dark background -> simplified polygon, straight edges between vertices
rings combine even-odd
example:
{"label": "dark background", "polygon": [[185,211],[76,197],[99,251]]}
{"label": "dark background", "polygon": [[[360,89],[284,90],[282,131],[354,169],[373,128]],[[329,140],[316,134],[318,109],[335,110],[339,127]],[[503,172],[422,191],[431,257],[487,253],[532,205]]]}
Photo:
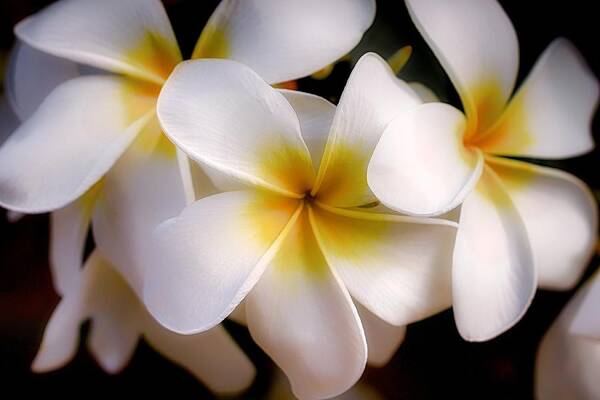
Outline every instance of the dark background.
{"label": "dark background", "polygon": [[[48,263],[48,215],[27,216],[15,225],[7,222],[4,213],[0,210],[0,379],[2,393],[17,393],[24,397],[37,395],[62,396],[69,398],[82,396],[133,395],[144,397],[164,393],[180,398],[211,399],[212,395],[187,372],[164,359],[144,343],[139,346],[129,366],[120,375],[112,376],[101,371],[83,345],[74,361],[63,369],[39,376],[30,372],[30,365],[41,339],[44,327],[58,299],[51,286]],[[368,368],[361,382],[371,387],[384,399],[435,399],[445,397],[499,399],[532,399],[535,352],[542,336],[574,292],[538,292],[531,307],[521,322],[508,332],[487,343],[469,343],[462,340],[456,330],[451,310],[410,326],[406,340],[391,362],[383,369]],[[595,2],[581,1],[563,2],[526,1],[501,1],[514,24],[520,40],[521,64],[519,78],[520,83],[545,48],[555,37],[564,36],[572,40],[586,58],[596,75],[600,75],[598,44],[600,30]],[[400,76],[410,81],[419,80],[433,88],[443,99],[459,106],[458,98],[446,76],[412,24],[402,1],[378,0],[378,18],[357,50],[351,54],[355,60],[365,50],[373,50],[387,56],[408,43],[414,47],[413,57]],[[189,55],[202,28],[218,2],[214,0],[172,0],[164,1],[185,56]],[[225,324],[253,360],[259,372],[254,385],[243,398],[264,398],[272,382],[274,369],[272,362],[251,340],[245,329],[233,323]],[[3,61],[14,42],[12,25],[52,1],[46,0],[0,0],[0,53]],[[350,70],[350,63],[339,63],[326,81],[316,81],[309,78],[299,81],[299,89],[322,95],[335,101],[341,92]],[[590,154],[570,160],[548,163],[576,174],[591,186],[597,199],[600,186],[598,170],[598,150]],[[586,278],[598,264],[597,255],[586,272]],[[598,118],[594,119],[595,142],[599,139]],[[85,325],[82,330],[84,338],[87,330]]]}

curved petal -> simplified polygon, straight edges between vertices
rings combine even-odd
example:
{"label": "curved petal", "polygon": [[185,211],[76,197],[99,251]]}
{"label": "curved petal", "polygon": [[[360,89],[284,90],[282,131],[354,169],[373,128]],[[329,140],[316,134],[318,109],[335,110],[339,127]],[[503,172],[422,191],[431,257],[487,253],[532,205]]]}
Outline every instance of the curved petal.
{"label": "curved petal", "polygon": [[293,223],[301,209],[296,201],[249,192],[227,192],[202,199],[184,209],[179,217],[168,220],[159,226],[155,233],[158,258],[145,273],[144,286],[144,299],[151,313],[166,327],[179,333],[195,333],[209,329],[227,317],[252,288],[273,256],[286,232]]}
{"label": "curved petal", "polygon": [[161,132],[157,120],[153,119],[138,136],[129,148],[104,178],[103,192],[96,205],[93,220],[93,231],[98,249],[115,267],[125,278],[140,297],[142,293],[144,272],[148,264],[156,258],[152,243],[154,229],[162,222],[179,214],[186,205],[185,194],[177,160],[175,148]]}
{"label": "curved petal", "polygon": [[7,208],[28,213],[45,212],[63,207],[83,194],[105,174],[128,146],[154,113],[152,97],[142,97],[137,94],[137,87],[120,78],[108,76],[90,76],[73,79],[57,87],[43,103],[35,114],[23,124],[0,148],[0,203]]}
{"label": "curved petal", "polygon": [[155,83],[162,84],[177,63],[181,61],[181,55],[169,21],[161,2],[157,0],[102,0],[64,0],[52,4],[33,16],[19,23],[14,29],[18,38],[36,49],[80,63],[115,72],[123,73]]}
{"label": "curved petal", "polygon": [[2,145],[5,141],[17,128],[20,122],[18,117],[13,110],[13,108],[5,96],[0,95],[0,145]]}
{"label": "curved petal", "polygon": [[300,125],[293,109],[281,93],[271,87],[246,66],[230,60],[197,60],[180,64],[162,90],[158,103],[158,115],[163,128],[172,141],[193,159],[227,174],[261,187],[294,197],[302,197],[312,183],[313,173],[310,156],[300,134]]}
{"label": "curved petal", "polygon": [[397,326],[391,325],[376,316],[358,303],[356,305],[366,337],[368,349],[368,365],[376,367],[383,367],[390,361],[404,340],[406,332],[406,326]]}
{"label": "curved petal", "polygon": [[167,358],[184,367],[207,386],[211,390],[221,395],[230,395],[239,393],[250,386],[256,373],[254,366],[222,326],[218,326],[204,333],[192,335],[181,335],[167,330],[151,318],[147,318],[143,328],[144,336],[153,347]]}
{"label": "curved petal", "polygon": [[440,102],[438,96],[434,93],[432,89],[419,82],[410,82],[408,84],[412,90],[416,93],[423,102],[424,103],[429,103]]}
{"label": "curved petal", "polygon": [[554,159],[572,157],[591,151],[594,146],[591,127],[599,96],[599,83],[573,44],[564,39],[556,39],[546,50],[523,85],[513,99],[497,124],[479,138],[475,138],[476,145],[486,152],[507,155]]}
{"label": "curved petal", "polygon": [[[600,382],[596,373],[600,367],[600,341],[572,334],[568,330],[575,316],[579,311],[590,287],[593,282],[588,282],[567,305],[545,335],[538,350],[535,368],[535,390],[536,398],[543,400],[555,400],[570,399],[593,400],[600,397]],[[595,309],[597,316],[597,303]]]}
{"label": "curved petal", "polygon": [[481,152],[464,147],[463,140],[466,123],[463,113],[450,106],[440,103],[428,103],[400,115],[389,124],[376,147],[368,167],[368,182],[372,191],[382,203],[393,209],[406,214],[428,216],[446,213],[458,206],[476,185],[483,167],[483,158]]}
{"label": "curved petal", "polygon": [[596,273],[587,285],[577,310],[572,319],[571,325],[569,329],[570,333],[583,337],[590,338],[596,340],[600,340],[600,318],[598,315],[598,307],[600,304],[600,275],[597,271]]}
{"label": "curved petal", "polygon": [[18,39],[11,53],[4,81],[5,91],[13,109],[22,122],[32,116],[44,99],[61,83],[80,75],[78,67],[76,63],[37,50]]}
{"label": "curved petal", "polygon": [[520,161],[489,157],[486,162],[502,180],[525,225],[531,246],[539,277],[539,285],[544,288],[565,290],[573,287],[580,279],[593,254],[597,240],[598,214],[597,204],[592,194],[585,184],[574,176],[555,169],[542,167]]}
{"label": "curved petal", "polygon": [[333,397],[349,389],[360,377],[365,367],[367,356],[366,341],[359,317],[350,297],[340,281],[329,269],[313,236],[307,214],[303,212],[259,281],[246,299],[246,307],[248,326],[253,339],[272,357],[289,378],[294,394],[300,399],[317,399]]}
{"label": "curved petal", "polygon": [[317,194],[320,201],[335,206],[346,207],[359,206],[376,201],[367,184],[367,166],[375,147],[388,123],[397,115],[420,104],[420,99],[405,83],[396,78],[393,72],[385,61],[374,53],[368,53],[361,58],[355,67],[347,83],[336,111],[316,182],[312,191],[313,195]]}
{"label": "curved petal", "polygon": [[515,206],[501,182],[491,169],[486,166],[477,187],[466,199],[462,207],[454,254],[453,271],[453,304],[456,323],[462,338],[471,341],[484,341],[496,337],[514,325],[523,316],[532,300],[537,282],[533,258],[526,229]]}
{"label": "curved petal", "polygon": [[312,94],[291,90],[280,90],[295,111],[299,119],[302,136],[310,153],[314,169],[318,170],[336,110],[336,106],[323,98]]}
{"label": "curved petal", "polygon": [[467,136],[486,130],[500,115],[513,90],[518,71],[519,55],[518,43],[515,31],[508,17],[496,0],[456,0],[451,2],[444,0],[405,0],[413,22],[434,52],[455,86],[461,98],[467,114],[469,125]]}
{"label": "curved petal", "polygon": [[360,40],[373,21],[375,14],[375,0],[330,0],[325,2],[318,0],[222,0],[207,24],[194,50],[193,58],[228,58],[247,64],[269,83],[275,83],[293,80],[312,74],[347,54]]}
{"label": "curved petal", "polygon": [[377,316],[392,325],[404,325],[430,316],[451,306],[451,270],[456,224],[440,220],[430,220],[329,208],[325,210],[322,206],[311,209],[311,221],[323,253],[329,264],[340,277],[354,298]]}
{"label": "curved petal", "polygon": [[91,189],[78,200],[52,213],[50,219],[50,235],[49,256],[54,289],[62,296],[66,295],[71,289],[76,288],[83,262],[84,248],[94,207],[98,193],[103,184],[99,183]]}

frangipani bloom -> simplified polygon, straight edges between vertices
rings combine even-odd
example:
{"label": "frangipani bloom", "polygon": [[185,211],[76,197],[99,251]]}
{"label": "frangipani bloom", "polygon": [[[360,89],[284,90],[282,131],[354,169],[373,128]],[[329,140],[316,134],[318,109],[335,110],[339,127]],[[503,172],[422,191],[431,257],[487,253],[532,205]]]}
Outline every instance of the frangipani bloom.
{"label": "frangipani bloom", "polygon": [[206,169],[237,189],[205,197],[185,208],[179,216],[161,224],[156,230],[157,246],[163,255],[155,268],[148,268],[144,283],[144,301],[158,320],[169,328],[182,333],[195,333],[211,328],[228,316],[244,298],[246,323],[254,339],[286,373],[297,396],[306,399],[332,397],[345,391],[361,376],[368,356],[362,322],[350,296],[381,320],[400,327],[450,306],[449,267],[455,232],[454,222],[378,213],[373,207],[376,201],[366,183],[366,166],[384,128],[398,112],[420,105],[420,100],[406,84],[397,80],[385,62],[377,56],[368,53],[355,66],[337,108],[319,97],[297,92],[278,92],[245,65],[231,61],[190,61],[178,66],[165,86],[158,101],[158,114],[162,127],[173,142]]}
{"label": "frangipani bloom", "polygon": [[536,399],[541,400],[559,400],[563,399],[594,400],[600,398],[600,382],[598,378],[598,371],[600,367],[600,320],[598,312],[600,305],[600,275],[596,272],[595,276],[583,285],[567,305],[545,335],[538,351],[536,363],[535,382]]}
{"label": "frangipani bloom", "polygon": [[538,280],[543,287],[559,289],[569,288],[576,283],[588,261],[594,246],[597,224],[596,204],[587,187],[575,177],[560,171],[502,157],[507,156],[555,159],[576,156],[593,149],[590,122],[598,97],[598,83],[572,45],[564,39],[557,40],[548,47],[521,88],[511,98],[518,68],[518,44],[514,28],[498,3],[492,0],[407,0],[406,4],[415,23],[449,75],[462,100],[466,115],[448,105],[427,104],[401,116],[389,125],[373,155],[368,174],[370,187],[384,204],[398,211],[414,215],[432,215],[453,209],[463,201],[454,255],[453,278],[453,302],[456,322],[461,335],[468,340],[487,340],[503,332],[519,320],[531,302]]}
{"label": "frangipani bloom", "polygon": [[77,282],[58,304],[45,330],[43,341],[33,364],[34,372],[45,372],[61,367],[72,359],[79,346],[80,325],[90,318],[91,326],[87,344],[89,349],[103,369],[110,373],[116,373],[126,366],[142,336],[154,348],[168,358],[186,368],[213,391],[224,394],[239,392],[250,385],[254,376],[254,367],[221,326],[207,332],[195,335],[180,335],[167,330],[155,321],[126,282],[110,264],[94,251],[87,260],[80,274],[76,276]]}
{"label": "frangipani bloom", "polygon": [[[141,132],[156,131],[147,135],[154,138],[161,133],[155,117],[156,99],[162,85],[176,64],[181,61],[181,54],[163,6],[158,0],[62,0],[20,23],[15,30],[17,37],[33,48],[61,58],[107,71],[113,74],[94,74],[70,79],[53,90],[32,116],[14,132],[0,150],[0,204],[9,209],[30,213],[51,211],[67,207],[56,231],[61,232],[65,243],[55,247],[69,260],[77,259],[95,202],[103,191],[98,183]],[[327,2],[299,0],[257,0],[253,1],[223,0],[202,32],[194,57],[227,57],[248,63],[272,83],[308,75],[342,56],[358,42],[374,18],[374,0],[339,0]],[[158,163],[176,163],[175,148],[165,141]],[[184,162],[182,162],[183,179],[189,198],[193,196]],[[24,98],[27,85],[15,83],[15,99]],[[28,55],[24,53],[15,63],[26,64]],[[39,74],[45,74],[44,65],[39,65]],[[56,73],[65,73],[65,66]]]}

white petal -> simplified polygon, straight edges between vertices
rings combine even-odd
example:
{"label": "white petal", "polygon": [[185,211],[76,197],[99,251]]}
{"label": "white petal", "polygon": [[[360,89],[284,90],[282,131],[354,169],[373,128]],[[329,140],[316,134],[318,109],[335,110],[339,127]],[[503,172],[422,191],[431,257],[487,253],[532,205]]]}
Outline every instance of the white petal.
{"label": "white petal", "polygon": [[406,214],[419,215],[435,215],[447,212],[457,207],[476,185],[483,167],[483,158],[481,152],[466,148],[463,143],[463,136],[466,126],[464,115],[456,109],[448,105],[440,103],[428,103],[402,114],[391,122],[385,130],[374,152],[368,168],[368,183],[375,194],[382,203],[393,209]]}
{"label": "white petal", "polygon": [[567,305],[545,335],[538,351],[535,370],[535,390],[536,398],[540,400],[560,400],[565,399],[594,400],[600,398],[600,383],[597,372],[600,367],[600,341],[586,337],[570,334],[569,329],[575,315],[580,309],[592,282],[588,282]]}
{"label": "white petal", "polygon": [[282,82],[307,76],[334,62],[348,53],[356,46],[373,21],[375,14],[375,0],[329,0],[325,2],[318,0],[223,0],[210,19],[201,36],[194,52],[193,58],[229,58],[243,63],[249,66],[270,83]]}
{"label": "white petal", "polygon": [[532,300],[537,282],[533,258],[525,227],[512,201],[499,179],[490,168],[486,166],[477,187],[466,199],[462,207],[454,255],[453,278],[453,302],[455,318],[459,332],[464,339],[471,341],[484,341],[499,335],[514,325],[524,314]]}
{"label": "white petal", "polygon": [[430,88],[419,82],[410,82],[408,84],[413,91],[417,94],[424,103],[431,103],[440,101],[437,95]]}
{"label": "white petal", "polygon": [[311,212],[314,229],[326,259],[342,280],[355,299],[380,318],[393,325],[404,325],[430,316],[451,306],[451,271],[456,225],[447,221],[421,219],[364,212],[315,207]]}
{"label": "white petal", "polygon": [[112,71],[126,74],[161,84],[168,76],[176,64],[181,61],[181,55],[173,32],[162,4],[157,0],[101,0],[63,0],[49,6],[16,26],[15,32],[19,39],[39,50],[77,62]]}
{"label": "white petal", "polygon": [[315,170],[318,170],[329,133],[336,110],[336,106],[321,97],[312,94],[291,90],[280,90],[297,114],[300,124],[301,131],[303,139],[307,146],[311,156]]}
{"label": "white petal", "polygon": [[222,326],[218,326],[206,332],[193,335],[182,335],[169,331],[149,317],[144,325],[144,336],[154,348],[167,358],[184,367],[213,391],[221,395],[231,395],[240,392],[249,387],[255,377],[255,369],[253,365]]}
{"label": "white petal", "polygon": [[76,290],[83,261],[83,254],[93,210],[98,192],[102,185],[98,184],[78,200],[52,213],[50,218],[50,235],[49,256],[54,288],[61,296],[65,296],[70,290]]}
{"label": "white petal", "polygon": [[313,189],[313,194],[317,193],[320,200],[331,205],[347,207],[364,205],[373,202],[375,198],[367,184],[367,166],[375,147],[388,123],[397,115],[420,104],[420,99],[405,83],[396,78],[393,72],[385,61],[373,53],[368,53],[361,58],[352,72],[337,108],[316,183]]}
{"label": "white petal", "polygon": [[151,99],[137,97],[124,80],[107,76],[90,76],[73,79],[57,87],[42,104],[36,113],[19,128],[0,148],[0,204],[8,208],[29,213],[50,211],[63,207],[83,194],[106,173],[153,114]]}
{"label": "white petal", "polygon": [[271,87],[246,66],[230,60],[198,60],[180,64],[162,90],[158,103],[158,115],[163,128],[172,141],[193,159],[247,182],[288,195],[301,197],[312,183],[313,173],[310,156],[300,134],[300,126],[296,113],[281,93]]}
{"label": "white petal", "polygon": [[569,329],[572,334],[597,340],[600,340],[600,317],[598,314],[598,308],[600,304],[600,274],[596,273],[593,278],[591,278],[589,283],[586,284],[586,289],[576,313],[575,313]]}
{"label": "white petal", "polygon": [[95,207],[93,226],[94,236],[99,250],[117,269],[141,297],[142,293],[144,270],[156,257],[152,243],[153,231],[162,222],[179,214],[186,205],[185,194],[177,160],[175,148],[161,132],[156,120],[152,120],[140,134],[103,180],[103,192]]}
{"label": "white petal", "polygon": [[279,197],[273,197],[251,192],[228,192],[202,199],[184,209],[179,217],[168,220],[159,226],[155,232],[157,251],[161,255],[146,272],[144,287],[144,299],[151,312],[163,325],[176,332],[188,334],[206,330],[216,325],[229,315],[261,276],[265,266],[273,256],[286,232],[286,226],[292,223],[299,213],[298,202]]}
{"label": "white petal", "polygon": [[17,41],[11,53],[4,82],[6,93],[13,108],[21,122],[32,116],[42,102],[51,92],[55,87],[64,82],[80,75],[77,64],[71,61],[56,57],[35,49],[23,42]]}
{"label": "white petal", "polygon": [[376,367],[382,367],[388,363],[394,355],[404,340],[406,332],[406,326],[397,326],[391,325],[376,316],[358,303],[356,305],[366,337],[368,349],[368,365]]}
{"label": "white petal", "polygon": [[0,95],[0,145],[16,130],[19,125],[19,120],[12,107],[9,103],[5,96]]}
{"label": "white petal", "polygon": [[456,0],[452,1],[440,0],[406,0],[409,12],[413,21],[435,54],[454,84],[461,98],[469,120],[469,134],[484,130],[498,118],[513,90],[518,70],[519,56],[518,42],[514,28],[497,0]]}
{"label": "white petal", "polygon": [[541,167],[519,161],[489,157],[486,161],[503,182],[526,227],[539,277],[539,285],[544,288],[555,289],[570,289],[579,281],[593,254],[597,239],[598,217],[597,204],[588,187],[574,176],[555,169]]}
{"label": "white petal", "polygon": [[529,76],[510,103],[500,121],[479,139],[475,138],[477,146],[490,153],[550,159],[573,157],[591,151],[594,146],[591,127],[599,96],[599,83],[573,44],[564,39],[557,39],[546,49]]}
{"label": "white petal", "polygon": [[307,214],[303,212],[258,283],[246,299],[246,309],[249,330],[253,338],[288,376],[294,393],[299,399],[319,399],[333,397],[349,389],[360,377],[364,369],[367,357],[366,341],[357,312],[348,293],[328,267],[313,236]]}

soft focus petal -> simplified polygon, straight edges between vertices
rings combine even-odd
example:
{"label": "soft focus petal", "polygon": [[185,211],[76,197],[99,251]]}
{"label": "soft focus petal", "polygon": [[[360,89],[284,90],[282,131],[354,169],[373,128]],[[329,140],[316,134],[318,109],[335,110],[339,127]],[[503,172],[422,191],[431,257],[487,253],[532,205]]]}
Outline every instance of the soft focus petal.
{"label": "soft focus petal", "polygon": [[388,363],[394,355],[405,338],[406,330],[406,326],[397,326],[391,325],[376,316],[358,303],[356,305],[366,337],[368,349],[368,364],[377,367],[382,367]]}
{"label": "soft focus petal", "polygon": [[19,39],[39,50],[77,62],[112,71],[126,74],[157,83],[162,83],[168,76],[176,64],[181,61],[181,55],[173,32],[164,8],[159,0],[62,0],[51,5],[16,26],[15,32]]}
{"label": "soft focus petal", "polygon": [[155,232],[157,251],[161,256],[146,272],[144,287],[144,300],[152,314],[169,329],[186,334],[208,330],[228,316],[258,280],[286,233],[286,226],[292,224],[300,210],[297,201],[250,192],[228,192],[202,199],[188,207],[176,218],[168,220],[159,226]]}
{"label": "soft focus petal", "polygon": [[466,199],[462,207],[454,254],[453,279],[453,304],[455,318],[459,332],[464,339],[471,341],[484,341],[499,335],[514,325],[525,313],[534,295],[537,282],[533,258],[526,229],[515,207],[501,181],[490,168],[486,166],[477,187]]}
{"label": "soft focus petal", "polygon": [[301,136],[298,117],[283,95],[266,83],[254,72],[242,64],[227,60],[197,60],[180,64],[162,90],[158,103],[158,115],[163,128],[172,141],[193,159],[237,178],[270,190],[297,197],[302,196],[312,183],[313,173],[310,156]]}
{"label": "soft focus petal", "polygon": [[455,86],[462,100],[469,122],[468,135],[485,130],[498,118],[513,90],[518,71],[519,53],[517,37],[510,20],[496,0],[405,0],[414,23],[434,52]]}
{"label": "soft focus petal", "polygon": [[223,0],[220,4],[207,24],[194,51],[193,58],[228,58],[244,63],[253,69],[269,83],[276,83],[297,79],[312,74],[347,54],[360,40],[373,21],[375,14],[375,0],[369,0],[234,0]]}
{"label": "soft focus petal", "polygon": [[600,340],[600,316],[598,312],[598,308],[600,305],[600,274],[597,272],[587,285],[585,292],[571,323],[570,332],[573,334],[597,340]]}
{"label": "soft focus petal", "polygon": [[315,240],[305,210],[295,224],[276,255],[253,290],[246,299],[246,307],[248,326],[253,338],[288,376],[294,393],[299,399],[319,399],[333,397],[349,389],[360,377],[364,369],[367,357],[365,338],[357,312],[347,291],[328,267]]}
{"label": "soft focus petal", "polygon": [[6,94],[15,112],[22,122],[32,116],[39,106],[55,87],[64,82],[80,75],[77,64],[71,61],[56,57],[35,49],[23,42],[17,41],[12,51],[5,77],[4,83]]}
{"label": "soft focus petal", "polygon": [[380,201],[389,207],[403,213],[417,215],[433,215],[445,213],[457,207],[472,190],[477,183],[483,167],[483,158],[481,152],[467,148],[463,145],[463,136],[466,125],[464,115],[458,110],[448,105],[440,103],[428,103],[400,115],[389,124],[376,147],[368,168],[368,182],[372,190]]}
{"label": "soft focus petal", "polygon": [[2,145],[7,138],[16,130],[20,122],[12,107],[9,103],[5,96],[0,95],[0,145]]}
{"label": "soft focus petal", "polygon": [[380,318],[393,325],[404,325],[427,317],[451,306],[451,271],[456,225],[447,221],[421,219],[356,211],[333,209],[324,210],[316,206],[312,212],[312,220],[319,243],[327,261],[340,277],[354,298]]}
{"label": "soft focus petal", "polygon": [[503,182],[525,225],[527,231],[538,273],[539,285],[544,288],[555,289],[570,289],[578,282],[593,254],[597,239],[598,217],[597,204],[590,190],[582,181],[571,175],[555,169],[541,167],[519,161],[489,157],[486,161]]}
{"label": "soft focus petal", "polygon": [[161,132],[157,121],[153,119],[139,135],[127,151],[104,178],[103,192],[96,205],[93,224],[94,237],[99,250],[119,271],[138,294],[142,296],[144,270],[156,257],[152,243],[153,231],[160,223],[179,214],[186,205],[182,181],[177,161],[175,148]]}
{"label": "soft focus petal", "polygon": [[419,82],[410,82],[408,84],[413,91],[418,95],[421,100],[425,103],[439,102],[440,101],[437,95],[430,88]]}
{"label": "soft focus petal", "polygon": [[385,61],[373,53],[368,53],[360,59],[350,77],[338,105],[320,167],[316,184],[313,189],[313,194],[317,193],[320,200],[331,205],[347,207],[367,204],[376,200],[367,183],[367,167],[375,147],[388,123],[397,115],[420,104],[420,99],[405,83],[397,79]]}
{"label": "soft focus petal", "polygon": [[50,234],[49,257],[54,287],[59,295],[64,296],[78,284],[83,262],[83,255],[91,218],[98,193],[103,184],[99,183],[74,202],[52,213],[50,219]]}
{"label": "soft focus petal", "polygon": [[489,153],[551,159],[572,157],[591,151],[594,146],[591,129],[591,123],[598,102],[599,92],[598,81],[572,43],[564,39],[556,39],[546,50],[537,63],[530,75],[514,97],[500,120],[487,132],[474,140],[477,146]]}
{"label": "soft focus petal", "polygon": [[[600,366],[600,341],[586,337],[570,334],[569,329],[576,314],[581,311],[582,303],[589,294],[590,286],[595,282],[588,282],[567,305],[545,335],[538,351],[535,369],[535,390],[536,398],[540,400],[561,400],[565,399],[592,400],[600,398],[600,381],[598,377],[598,370]],[[597,312],[597,302],[593,310]]]}
{"label": "soft focus petal", "polygon": [[0,204],[8,208],[29,213],[50,211],[63,207],[83,194],[106,173],[152,116],[153,99],[135,95],[135,87],[122,79],[108,76],[90,76],[73,79],[57,87],[43,103],[35,114],[23,124],[0,148]]}

